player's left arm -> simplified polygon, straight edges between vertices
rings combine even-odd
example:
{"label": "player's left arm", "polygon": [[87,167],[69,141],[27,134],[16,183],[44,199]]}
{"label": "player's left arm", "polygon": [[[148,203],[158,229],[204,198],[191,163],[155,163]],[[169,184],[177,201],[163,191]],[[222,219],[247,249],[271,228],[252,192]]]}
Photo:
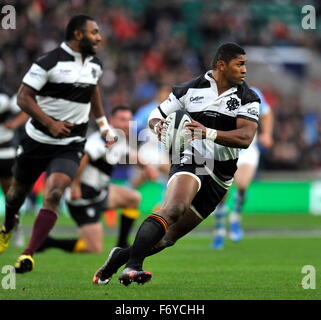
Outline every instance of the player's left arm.
{"label": "player's left arm", "polygon": [[192,134],[192,139],[208,139],[216,142],[215,143],[229,147],[240,148],[248,148],[252,141],[254,137],[257,130],[258,126],[257,122],[247,119],[241,118],[237,118],[236,126],[236,130],[224,131],[207,128],[198,122],[194,120],[192,122],[185,125],[186,129],[191,130]]}
{"label": "player's left arm", "polygon": [[187,123],[185,127],[192,131],[192,139],[207,139],[224,146],[236,148],[240,148],[244,149],[248,148],[252,141],[257,131],[259,119],[259,109],[260,105],[258,101],[254,101],[240,106],[238,109],[236,117],[236,129],[227,131],[218,130],[211,128],[207,128],[201,124],[193,120],[191,123]]}
{"label": "player's left arm", "polygon": [[273,144],[273,113],[270,109],[269,112],[268,112],[261,116],[260,123],[261,132],[260,133],[258,137],[258,139],[261,145],[266,148],[270,148]]}
{"label": "player's left arm", "polygon": [[105,115],[104,109],[102,103],[99,87],[98,84],[95,88],[91,98],[91,111],[95,118],[100,131],[103,136],[106,139],[107,143],[111,143],[111,144],[116,141],[115,136],[110,127],[107,119]]}

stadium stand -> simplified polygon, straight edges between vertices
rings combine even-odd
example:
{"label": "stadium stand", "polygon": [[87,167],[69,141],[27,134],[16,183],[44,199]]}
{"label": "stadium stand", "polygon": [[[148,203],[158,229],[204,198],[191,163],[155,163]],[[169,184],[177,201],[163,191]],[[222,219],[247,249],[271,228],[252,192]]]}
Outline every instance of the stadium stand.
{"label": "stadium stand", "polygon": [[[154,99],[158,83],[174,84],[179,83],[199,74],[206,70],[212,53],[222,41],[234,41],[243,46],[256,46],[256,48],[305,48],[315,59],[306,58],[306,63],[289,67],[285,60],[282,66],[273,63],[262,68],[258,65],[254,65],[250,72],[263,81],[259,86],[267,96],[275,114],[275,145],[268,153],[264,153],[262,166],[267,169],[274,169],[320,168],[320,101],[318,91],[321,87],[320,73],[312,73],[315,65],[312,61],[320,61],[321,45],[321,37],[317,30],[304,31],[301,26],[302,13],[301,9],[305,2],[291,0],[262,2],[254,1],[240,2],[235,0],[225,1],[201,1],[193,0],[171,1],[167,0],[159,1],[100,0],[93,3],[86,0],[69,1],[63,0],[35,1],[11,0],[10,4],[15,6],[17,13],[17,30],[0,30],[0,79],[1,89],[12,95],[16,92],[22,76],[36,57],[56,46],[62,37],[65,25],[71,15],[82,12],[88,13],[96,18],[100,25],[105,40],[99,55],[104,63],[104,76],[102,80],[103,97],[106,109],[119,105],[131,105],[135,110]],[[276,67],[276,78],[283,74],[285,80],[281,85],[273,85],[272,81],[264,86],[265,73]],[[309,1],[316,9],[318,26],[321,22],[320,1]],[[302,87],[302,95],[289,95],[288,92],[298,92],[298,86]],[[318,104],[305,103],[314,95]],[[288,88],[286,93],[279,88]]]}

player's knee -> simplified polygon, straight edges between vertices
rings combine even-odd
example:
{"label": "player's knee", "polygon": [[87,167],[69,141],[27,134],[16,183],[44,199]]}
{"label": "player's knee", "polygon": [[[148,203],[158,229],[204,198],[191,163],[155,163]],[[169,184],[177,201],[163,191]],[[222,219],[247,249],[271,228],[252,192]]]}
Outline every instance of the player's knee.
{"label": "player's knee", "polygon": [[168,239],[162,239],[161,241],[164,248],[170,247],[174,245],[176,242],[176,241]]}
{"label": "player's knee", "polygon": [[53,188],[48,191],[47,192],[47,193],[44,200],[51,205],[55,207],[59,206],[60,202],[61,199],[63,194],[63,190],[61,188],[55,187],[57,188]]}
{"label": "player's knee", "polygon": [[162,238],[164,239],[162,239],[154,246],[154,250],[158,252],[162,251],[162,250],[172,246],[177,242],[169,239]]}
{"label": "player's knee", "polygon": [[[176,202],[166,206],[162,211],[166,211],[164,213],[165,218],[166,216],[170,221],[167,222],[172,222],[174,223],[178,221],[181,216],[187,211],[188,207],[186,204]],[[163,217],[163,214],[162,215]]]}
{"label": "player's knee", "polygon": [[7,192],[6,195],[6,203],[10,206],[21,206],[23,203],[26,197],[27,197],[28,191],[22,188],[14,187],[16,186],[11,186]]}

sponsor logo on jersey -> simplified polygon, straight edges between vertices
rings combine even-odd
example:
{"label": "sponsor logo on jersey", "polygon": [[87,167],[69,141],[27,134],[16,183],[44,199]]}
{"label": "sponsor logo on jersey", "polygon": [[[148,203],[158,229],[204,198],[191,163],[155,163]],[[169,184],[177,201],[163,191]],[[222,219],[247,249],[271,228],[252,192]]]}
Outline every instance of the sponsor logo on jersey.
{"label": "sponsor logo on jersey", "polygon": [[40,74],[33,71],[32,71],[28,74],[33,78],[42,76]]}
{"label": "sponsor logo on jersey", "polygon": [[61,73],[65,75],[71,72],[73,70],[69,69],[61,69],[59,70],[60,72]]}
{"label": "sponsor logo on jersey", "polygon": [[250,115],[258,116],[259,114],[257,109],[253,107],[251,109],[250,107],[247,111],[247,113],[252,114]]}
{"label": "sponsor logo on jersey", "polygon": [[198,103],[199,102],[203,99],[204,99],[204,96],[195,96],[197,97],[192,97],[190,98],[190,102],[194,102]]}

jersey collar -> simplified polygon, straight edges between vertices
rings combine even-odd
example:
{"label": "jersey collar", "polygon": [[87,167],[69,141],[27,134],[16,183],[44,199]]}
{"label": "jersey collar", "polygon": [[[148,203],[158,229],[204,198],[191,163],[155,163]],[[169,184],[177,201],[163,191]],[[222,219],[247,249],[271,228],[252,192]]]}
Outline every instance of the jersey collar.
{"label": "jersey collar", "polygon": [[61,44],[61,48],[69,54],[76,57],[81,57],[81,53],[74,51],[64,42]]}
{"label": "jersey collar", "polygon": [[[215,80],[209,75],[212,74],[213,70],[209,70],[205,73],[204,77],[210,82],[212,88],[218,96],[218,94],[217,85]],[[221,97],[229,95],[237,91],[237,86],[234,86],[227,90],[219,96]]]}
{"label": "jersey collar", "polygon": [[[77,58],[82,58],[82,57],[81,53],[77,52],[73,50],[64,42],[61,43],[61,48],[69,54]],[[90,60],[94,57],[92,56],[88,56],[87,55],[86,60]]]}

